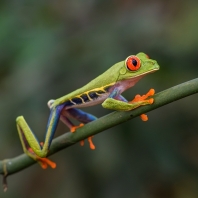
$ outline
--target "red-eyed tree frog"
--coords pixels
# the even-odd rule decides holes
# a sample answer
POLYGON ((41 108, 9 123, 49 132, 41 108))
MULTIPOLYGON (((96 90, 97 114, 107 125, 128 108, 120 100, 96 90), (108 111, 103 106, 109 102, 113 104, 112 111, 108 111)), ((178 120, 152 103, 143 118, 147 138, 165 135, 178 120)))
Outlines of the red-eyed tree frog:
MULTIPOLYGON (((47 156, 59 119, 66 125, 67 125, 72 133, 78 128, 89 122, 96 120, 96 117, 77 108, 92 106, 100 103, 105 108, 118 111, 129 111, 142 105, 152 104, 155 100, 152 98, 147 99, 147 97, 154 95, 154 89, 152 89, 144 96, 136 95, 133 100, 128 102, 121 94, 126 90, 134 85, 143 77, 148 74, 159 70, 159 66, 157 62, 151 59, 145 54, 141 52, 136 55, 132 55, 128 57, 123 61, 117 63, 111 67, 105 72, 81 88, 74 91, 62 97, 55 100, 50 100, 48 104, 50 111, 45 138, 43 143, 39 143, 35 135, 26 122, 23 116, 19 116, 16 120, 17 128, 24 152, 32 158, 40 163, 41 166, 46 169, 49 164, 53 168, 57 165, 46 158, 45 157, 47 156), (77 120, 81 123, 79 126, 74 126, 69 119, 71 117, 77 120)), ((91 137, 88 139, 91 149, 95 149, 91 137)), ((144 114, 141 116, 142 120, 146 121, 148 117, 144 114)))

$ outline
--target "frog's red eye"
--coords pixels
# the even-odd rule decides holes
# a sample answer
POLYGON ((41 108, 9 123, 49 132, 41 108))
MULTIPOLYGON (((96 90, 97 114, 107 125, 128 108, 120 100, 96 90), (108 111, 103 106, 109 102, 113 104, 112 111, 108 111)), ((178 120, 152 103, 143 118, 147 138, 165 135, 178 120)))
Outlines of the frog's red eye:
POLYGON ((131 71, 135 71, 139 69, 141 65, 141 63, 140 59, 136 56, 131 56, 127 58, 126 63, 127 68, 131 71))

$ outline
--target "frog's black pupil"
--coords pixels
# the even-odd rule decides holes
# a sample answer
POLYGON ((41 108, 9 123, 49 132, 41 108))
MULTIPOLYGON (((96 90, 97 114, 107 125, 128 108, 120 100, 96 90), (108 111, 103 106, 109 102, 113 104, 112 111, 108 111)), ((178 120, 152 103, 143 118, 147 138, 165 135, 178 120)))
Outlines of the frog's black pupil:
POLYGON ((132 64, 135 66, 137 66, 137 62, 134 58, 132 61, 132 64))

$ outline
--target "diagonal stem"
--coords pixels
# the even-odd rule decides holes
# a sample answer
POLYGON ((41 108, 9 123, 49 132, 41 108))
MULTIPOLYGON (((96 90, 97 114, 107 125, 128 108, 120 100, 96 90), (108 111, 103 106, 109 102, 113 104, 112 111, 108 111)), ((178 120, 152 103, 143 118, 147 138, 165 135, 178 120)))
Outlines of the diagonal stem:
MULTIPOLYGON (((79 141, 103 131, 107 129, 134 118, 142 114, 153 110, 162 106, 193 94, 198 93, 198 78, 194 79, 178 85, 165 90, 157 94, 153 97, 155 100, 154 104, 140 107, 134 110, 126 112, 113 112, 105 116, 104 116, 97 120, 87 124, 83 127, 78 129, 75 133, 66 133, 54 139, 50 148, 50 151, 48 156, 53 154, 57 152, 74 144, 79 141)), ((13 174, 26 168, 37 162, 33 160, 25 154, 22 154, 13 158, 0 161, 0 173, 7 176, 13 174)))

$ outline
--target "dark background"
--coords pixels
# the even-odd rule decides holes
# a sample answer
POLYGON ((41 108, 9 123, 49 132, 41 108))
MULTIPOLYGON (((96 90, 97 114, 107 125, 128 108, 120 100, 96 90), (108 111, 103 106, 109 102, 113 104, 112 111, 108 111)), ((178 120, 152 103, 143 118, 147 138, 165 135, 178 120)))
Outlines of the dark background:
MULTIPOLYGON (((157 61, 161 67, 159 71, 144 78, 133 88, 127 91, 124 95, 127 99, 132 99, 136 93, 144 94, 152 87, 158 92, 197 77, 198 47, 198 1, 154 0, 137 1, 121 0, 112 1, 96 0, 82 1, 78 0, 66 1, 61 0, 51 1, 11 0, 9 1, 0 1, 0 127, 0 159, 15 157, 23 152, 16 129, 15 118, 22 114, 41 142, 44 137, 49 110, 46 104, 49 99, 56 99, 82 86, 104 71, 116 62, 123 60, 128 56, 142 51, 157 61)), ((0 197, 31 198, 37 197, 106 198, 132 197, 137 198, 198 198, 198 96, 194 95, 148 113, 149 119, 146 123, 137 118, 96 135, 93 139, 97 150, 91 151, 88 147, 88 143, 82 148, 77 144, 56 154, 50 158, 57 162, 57 169, 42 170, 37 164, 18 173, 8 177, 8 190, 5 194, 0 189, 0 197)), ((104 109, 100 106, 85 109, 99 117, 107 114, 112 111, 104 109)), ((56 136, 69 130, 61 123, 57 130, 56 136)))

